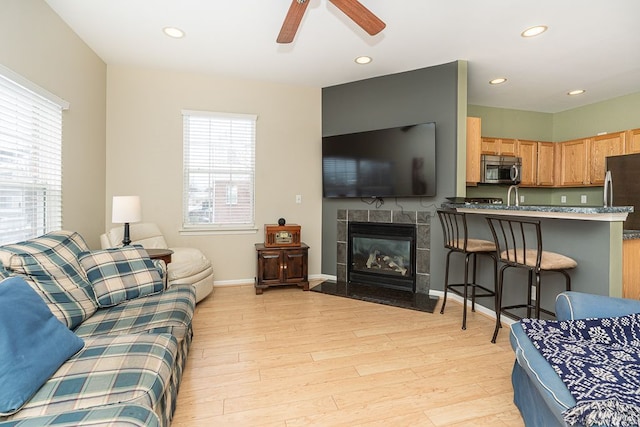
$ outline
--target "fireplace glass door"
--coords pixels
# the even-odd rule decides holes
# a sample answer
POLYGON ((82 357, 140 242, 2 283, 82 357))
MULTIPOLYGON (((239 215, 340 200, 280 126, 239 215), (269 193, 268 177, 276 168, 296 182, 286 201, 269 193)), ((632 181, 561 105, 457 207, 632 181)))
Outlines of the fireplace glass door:
POLYGON ((415 291, 415 225, 376 223, 364 223, 350 222, 349 227, 349 245, 348 282, 353 283, 369 284, 386 287, 415 291))

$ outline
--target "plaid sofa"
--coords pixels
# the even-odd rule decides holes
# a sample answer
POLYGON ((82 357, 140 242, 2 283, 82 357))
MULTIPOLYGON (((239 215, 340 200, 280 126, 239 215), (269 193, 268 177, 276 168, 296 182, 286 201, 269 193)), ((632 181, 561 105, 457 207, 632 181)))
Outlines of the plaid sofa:
MULTIPOLYGON (((80 425, 169 426, 173 415, 178 389, 192 338, 192 322, 195 306, 195 291, 191 285, 174 285, 168 288, 139 287, 148 294, 139 297, 137 292, 123 294, 125 299, 104 307, 96 293, 97 289, 89 279, 81 261, 86 254, 92 254, 83 238, 76 232, 59 231, 16 244, 0 246, 0 277, 20 276, 40 295, 56 317, 85 342, 84 348, 66 361, 16 413, 0 418, 0 426, 63 426, 80 425)), ((128 271, 134 268, 152 270, 164 285, 165 265, 161 262, 149 268, 148 259, 142 267, 126 259, 128 271)))

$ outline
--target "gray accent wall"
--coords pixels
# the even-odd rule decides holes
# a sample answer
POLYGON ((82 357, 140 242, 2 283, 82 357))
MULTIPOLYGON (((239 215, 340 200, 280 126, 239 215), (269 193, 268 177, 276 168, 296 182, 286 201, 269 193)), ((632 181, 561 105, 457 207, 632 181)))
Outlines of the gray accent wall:
MULTIPOLYGON (((336 218, 339 209, 428 211, 435 215, 435 209, 449 196, 454 196, 456 191, 458 128, 459 107, 466 111, 466 93, 458 94, 458 78, 466 80, 465 64, 456 61, 451 63, 324 88, 322 92, 322 135, 327 136, 427 122, 436 122, 437 193, 436 197, 385 199, 383 205, 372 204, 370 200, 352 199, 322 199, 322 261, 321 270, 323 274, 336 275, 336 218)), ((444 251, 439 222, 431 220, 431 288, 441 290, 444 274, 444 251)))

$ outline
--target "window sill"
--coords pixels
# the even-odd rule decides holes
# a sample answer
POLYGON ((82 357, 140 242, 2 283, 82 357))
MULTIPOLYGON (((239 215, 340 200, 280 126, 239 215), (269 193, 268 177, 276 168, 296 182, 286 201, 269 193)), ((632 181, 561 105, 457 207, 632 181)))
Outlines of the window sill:
POLYGON ((179 234, 188 236, 205 235, 228 235, 251 234, 256 234, 259 230, 254 226, 238 226, 236 227, 221 227, 217 228, 209 227, 195 227, 183 228, 179 230, 179 234))

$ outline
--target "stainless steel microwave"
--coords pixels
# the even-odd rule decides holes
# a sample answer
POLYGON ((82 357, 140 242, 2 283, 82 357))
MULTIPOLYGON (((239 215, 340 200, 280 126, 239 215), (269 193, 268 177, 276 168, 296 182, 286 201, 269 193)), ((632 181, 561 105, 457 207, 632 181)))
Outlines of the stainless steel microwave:
POLYGON ((520 157, 508 156, 482 155, 481 158, 481 183, 502 184, 519 184, 521 180, 521 173, 522 161, 520 157))

